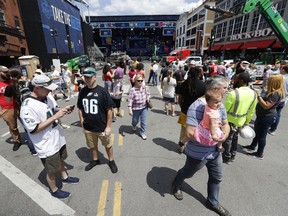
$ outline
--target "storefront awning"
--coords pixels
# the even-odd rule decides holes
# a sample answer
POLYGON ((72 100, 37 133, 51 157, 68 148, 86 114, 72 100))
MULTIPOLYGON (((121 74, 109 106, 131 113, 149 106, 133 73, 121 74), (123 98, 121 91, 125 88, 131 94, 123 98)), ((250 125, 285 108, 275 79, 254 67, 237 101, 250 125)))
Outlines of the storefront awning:
POLYGON ((241 42, 239 43, 234 43, 226 44, 220 49, 223 50, 235 50, 239 49, 242 45, 244 43, 241 42))
POLYGON ((241 48, 242 49, 265 49, 271 46, 272 44, 275 40, 276 39, 271 39, 269 40, 250 41, 246 42, 245 43, 241 48))
POLYGON ((222 44, 217 44, 211 47, 211 51, 215 51, 220 50, 220 48, 224 45, 222 44))
POLYGON ((278 39, 277 42, 271 47, 273 48, 277 48, 275 49, 280 48, 284 48, 280 41, 278 39))

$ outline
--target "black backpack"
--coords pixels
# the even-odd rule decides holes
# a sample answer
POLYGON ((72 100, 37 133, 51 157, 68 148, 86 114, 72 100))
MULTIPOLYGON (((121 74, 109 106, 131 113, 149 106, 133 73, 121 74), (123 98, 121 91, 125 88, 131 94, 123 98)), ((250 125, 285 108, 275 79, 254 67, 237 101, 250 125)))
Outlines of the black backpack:
POLYGON ((23 101, 30 96, 31 92, 30 88, 29 90, 30 81, 20 81, 19 84, 19 100, 21 105, 23 101))

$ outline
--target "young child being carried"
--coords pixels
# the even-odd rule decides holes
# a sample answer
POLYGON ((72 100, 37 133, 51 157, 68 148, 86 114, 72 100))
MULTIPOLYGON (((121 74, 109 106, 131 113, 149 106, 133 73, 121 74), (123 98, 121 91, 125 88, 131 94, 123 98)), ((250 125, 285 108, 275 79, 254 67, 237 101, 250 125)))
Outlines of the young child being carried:
POLYGON ((113 114, 112 121, 115 122, 116 120, 116 114, 118 117, 122 117, 121 113, 120 112, 121 103, 123 90, 122 89, 122 85, 120 76, 117 73, 114 77, 114 81, 111 86, 110 95, 115 105, 114 109, 113 110, 113 114))
POLYGON ((209 92, 206 92, 205 97, 207 104, 205 105, 205 109, 203 118, 199 125, 196 126, 194 133, 194 139, 200 143, 206 145, 210 146, 217 145, 218 151, 222 152, 224 150, 222 146, 223 139, 224 137, 224 133, 221 129, 222 123, 223 125, 225 120, 221 121, 220 117, 219 108, 220 107, 222 102, 221 100, 222 98, 220 94, 216 92, 211 91, 207 91, 209 92))

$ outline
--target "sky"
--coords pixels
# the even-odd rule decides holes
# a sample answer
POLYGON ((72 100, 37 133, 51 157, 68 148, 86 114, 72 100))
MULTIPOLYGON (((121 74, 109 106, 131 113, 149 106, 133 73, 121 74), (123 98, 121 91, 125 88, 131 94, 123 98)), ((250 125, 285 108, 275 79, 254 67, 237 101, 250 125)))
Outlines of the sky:
MULTIPOLYGON (((173 14, 180 14, 184 12, 189 11, 193 8, 195 8, 201 4, 204 0, 85 0, 89 5, 89 11, 91 16, 102 16, 125 15, 152 15, 173 14)), ((83 5, 77 5, 80 9, 81 13, 87 16, 88 14, 88 9, 83 5)))

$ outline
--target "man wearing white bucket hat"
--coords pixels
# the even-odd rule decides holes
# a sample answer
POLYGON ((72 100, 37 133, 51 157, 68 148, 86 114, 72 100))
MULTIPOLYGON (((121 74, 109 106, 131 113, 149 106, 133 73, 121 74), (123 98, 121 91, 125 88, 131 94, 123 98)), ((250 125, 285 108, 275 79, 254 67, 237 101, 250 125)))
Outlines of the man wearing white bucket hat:
POLYGON ((79 178, 69 176, 64 166, 63 161, 67 158, 66 141, 63 133, 63 129, 60 127, 59 120, 61 118, 66 114, 70 114, 73 110, 74 106, 67 106, 63 108, 56 107, 56 104, 52 97, 47 97, 49 93, 58 87, 47 75, 38 75, 33 78, 31 82, 33 86, 33 91, 29 97, 24 100, 21 106, 20 115, 23 125, 27 131, 30 138, 46 171, 46 178, 52 196, 61 199, 67 199, 71 194, 58 188, 56 184, 56 172, 61 171, 62 183, 78 184, 79 178))

